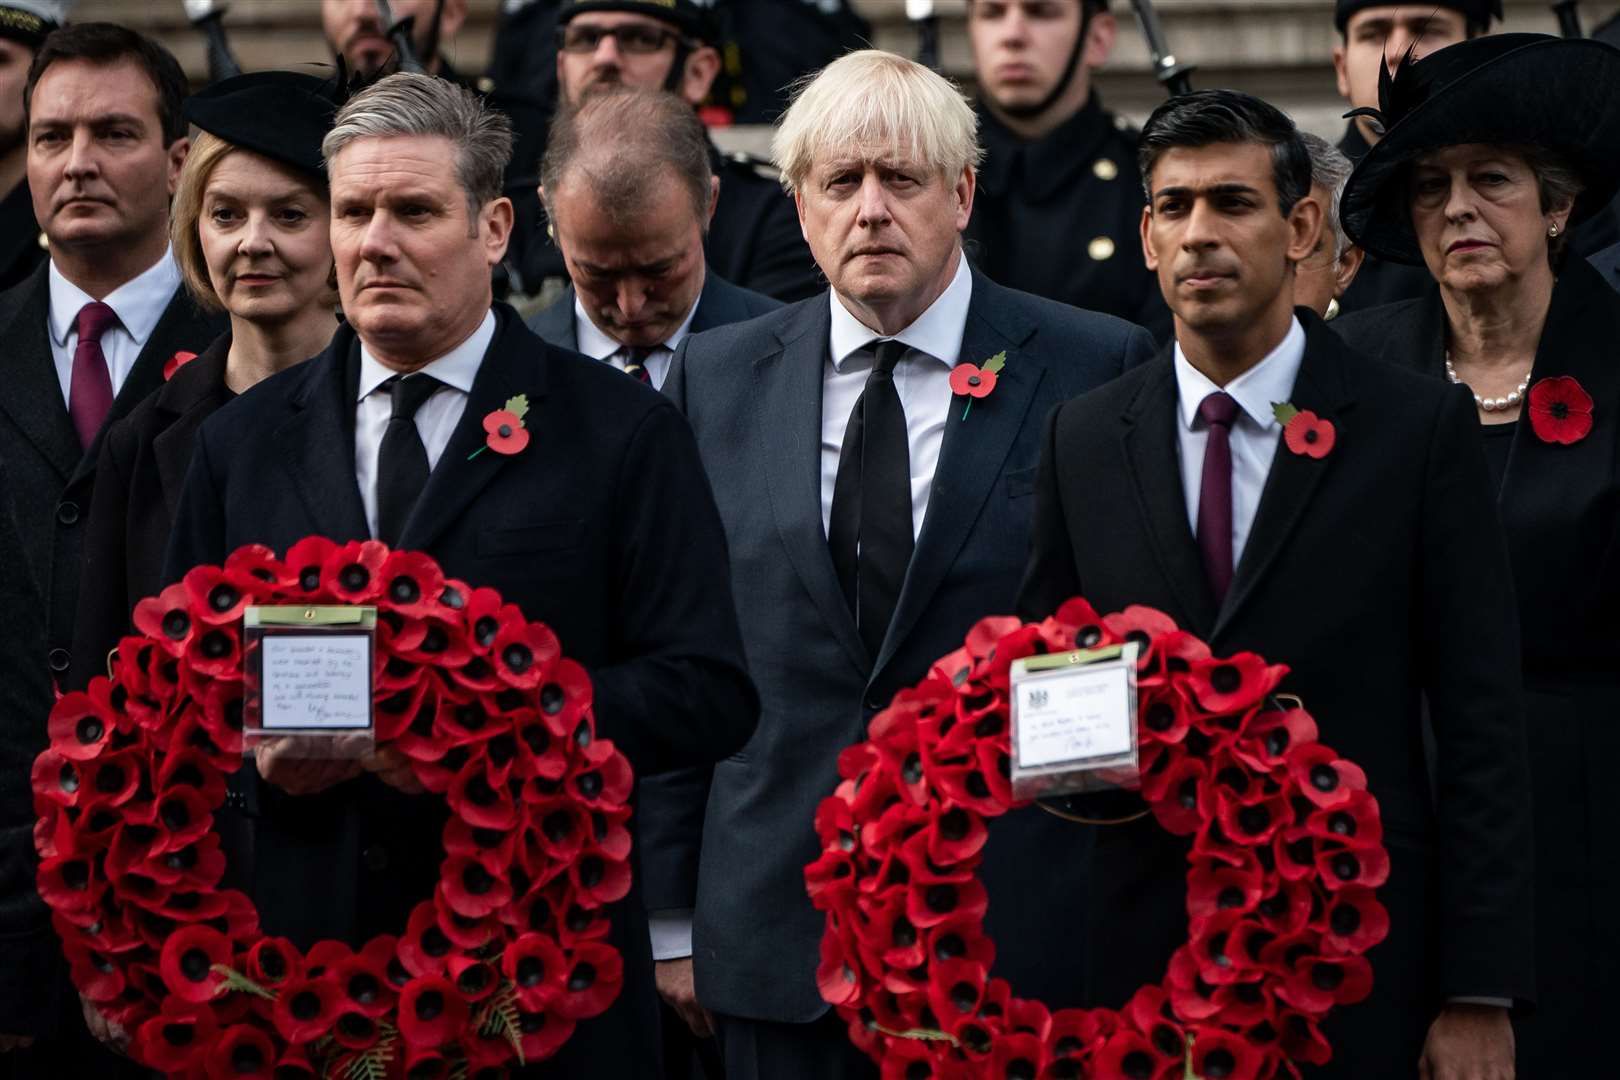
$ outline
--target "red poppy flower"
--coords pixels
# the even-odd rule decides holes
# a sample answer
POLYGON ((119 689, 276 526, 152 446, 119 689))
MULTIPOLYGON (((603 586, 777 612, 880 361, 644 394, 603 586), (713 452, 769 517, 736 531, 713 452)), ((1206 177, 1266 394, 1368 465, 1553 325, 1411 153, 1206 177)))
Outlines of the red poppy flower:
POLYGON ((1165 1061, 1153 1043, 1144 1033, 1124 1028, 1111 1033, 1095 1052, 1093 1075, 1100 1077, 1130 1077, 1157 1078, 1163 1073, 1165 1061))
POLYGON ((1256 1080, 1265 1061, 1265 1054, 1249 1041, 1221 1028, 1210 1026, 1201 1026, 1193 1029, 1192 1071, 1200 1077, 1220 1077, 1226 1080, 1256 1080))
POLYGON ((538 699, 541 714, 552 733, 561 738, 579 738, 579 720, 593 702, 593 689, 589 676, 581 665, 564 657, 553 666, 548 680, 540 685, 538 699))
POLYGON ((451 1040, 465 1023, 468 1010, 466 1002, 447 978, 435 975, 412 979, 401 991, 398 1011, 399 1029, 407 1044, 414 1046, 437 1047, 451 1040))
POLYGON ((996 1040, 991 1057, 990 1071, 986 1075, 1002 1077, 1038 1076, 1043 1074, 1048 1058, 1047 1050, 1042 1038, 1025 1032, 1012 1032, 996 1040))
POLYGON ((73 983, 84 996, 93 1002, 111 1002, 125 991, 126 980, 122 967, 115 962, 111 954, 94 947, 71 935, 64 937, 63 945, 73 983))
MULTIPOLYGON (((437 1047, 408 1046, 404 1061, 405 1075, 413 1080, 443 1080, 450 1075, 451 1064, 439 1051, 437 1047)), ((540 1060, 532 1057, 526 1060, 540 1060)))
POLYGON ((1306 819, 1305 826, 1313 835, 1351 847, 1378 846, 1382 841, 1382 827, 1376 799, 1367 791, 1353 791, 1349 800, 1340 806, 1316 810, 1306 819))
POLYGON ((186 1001, 206 1002, 212 998, 222 977, 212 970, 215 965, 230 966, 232 955, 230 943, 222 934, 206 926, 194 925, 182 928, 164 940, 158 968, 164 984, 175 995, 186 1001))
POLYGON ((574 885, 581 903, 590 906, 603 906, 623 899, 630 889, 632 871, 627 859, 611 857, 597 847, 593 846, 585 849, 579 859, 569 867, 570 878, 574 885))
POLYGON ((440 609, 439 599, 443 592, 445 583, 443 572, 434 560, 419 552, 397 551, 390 554, 380 570, 383 583, 381 600, 385 606, 408 617, 418 618, 437 613, 440 609))
POLYGON ((1280 999, 1303 1011, 1320 1014, 1337 1005, 1353 1004, 1366 998, 1372 987, 1372 973, 1370 963, 1362 956, 1342 957, 1307 957, 1298 964, 1277 992, 1280 999))
POLYGON ((1142 794, 1149 802, 1159 823, 1173 835, 1191 835, 1197 831, 1206 818, 1206 811, 1215 804, 1209 789, 1207 768, 1202 760, 1188 756, 1184 756, 1173 762, 1160 774, 1143 778, 1142 794))
POLYGON ((145 1065, 168 1074, 182 1073, 213 1040, 218 1027, 213 1014, 208 1008, 195 1006, 173 997, 165 998, 160 1012, 140 1025, 134 1035, 134 1056, 145 1065))
POLYGON ((518 811, 511 792, 504 783, 491 783, 484 762, 475 758, 457 773, 451 784, 447 797, 451 807, 461 819, 476 827, 501 830, 514 828, 518 821, 518 811))
POLYGON ((998 375, 993 371, 983 371, 979 366, 969 362, 961 362, 952 369, 949 380, 952 394, 980 398, 986 397, 993 391, 998 380, 998 375))
POLYGON ((237 1080, 241 1078, 272 1077, 276 1056, 274 1045, 265 1033, 251 1026, 243 1024, 230 1026, 220 1033, 207 1054, 206 1067, 208 1080, 237 1080))
POLYGON ((1336 429, 1330 421, 1320 418, 1311 410, 1301 410, 1285 425, 1283 436, 1288 449, 1295 454, 1317 459, 1325 458, 1333 449, 1336 439, 1336 429))
POLYGON ((569 787, 583 805, 597 810, 624 804, 634 786, 634 777, 627 759, 609 742, 595 741, 584 748, 581 761, 569 787))
POLYGON ((1188 677, 1188 684, 1197 702, 1211 714, 1222 714, 1245 711, 1261 703, 1276 686, 1288 669, 1285 665, 1269 665, 1257 654, 1245 652, 1226 658, 1214 658, 1193 662, 1188 677))
POLYGON ((1567 445, 1582 441, 1593 428, 1593 400, 1576 379, 1567 375, 1540 379, 1529 391, 1527 399, 1532 428, 1537 437, 1545 442, 1567 445))
POLYGON ((257 596, 265 596, 265 590, 291 589, 296 584, 295 577, 286 564, 276 557, 273 551, 265 545, 252 544, 236 549, 225 559, 224 567, 227 573, 243 583, 257 596))
POLYGON ((1205 918, 1219 911, 1231 910, 1241 912, 1252 911, 1261 899, 1263 886, 1263 876, 1258 866, 1251 863, 1243 867, 1234 867, 1212 863, 1208 860, 1198 860, 1188 874, 1188 915, 1194 919, 1205 918))
POLYGON ((502 972, 513 987, 520 1007, 531 1012, 542 1012, 562 993, 568 967, 564 954, 550 938, 540 933, 523 933, 507 945, 501 959, 502 972))
POLYGON ((503 409, 493 411, 485 416, 483 425, 487 435, 486 444, 489 449, 504 455, 516 454, 528 445, 530 434, 524 425, 523 419, 511 411, 503 409))
POLYGON ((436 908, 430 900, 416 904, 408 921, 406 934, 400 939, 397 947, 399 960, 411 974, 418 976, 437 975, 445 970, 448 957, 454 946, 438 925, 436 908))
POLYGON ((1366 787, 1365 773, 1359 766, 1339 758, 1332 749, 1317 743, 1302 745, 1288 754, 1288 769, 1301 794, 1319 807, 1330 809, 1345 805, 1350 802, 1355 791, 1364 791, 1366 787))
POLYGON ((272 1019, 278 1031, 291 1043, 304 1043, 325 1035, 335 1021, 344 1004, 343 993, 334 975, 328 974, 319 978, 294 980, 280 989, 272 1011, 272 1019))
POLYGON ((623 981, 623 959, 620 953, 610 946, 593 942, 583 942, 573 950, 562 993, 555 1002, 553 1011, 566 1018, 580 1020, 600 1015, 618 995, 623 981))
POLYGON ((187 572, 181 582, 187 594, 191 611, 199 622, 215 625, 226 625, 241 619, 243 610, 257 599, 243 588, 243 584, 237 576, 220 567, 210 566, 198 566, 187 572))
POLYGON ((100 676, 93 679, 87 692, 70 692, 59 699, 51 710, 48 727, 52 748, 64 758, 80 761, 95 759, 108 744, 116 725, 117 713, 110 700, 110 681, 100 676))
POLYGON ((1387 850, 1380 846, 1335 849, 1335 845, 1318 844, 1316 855, 1316 868, 1328 890, 1336 890, 1353 884, 1374 888, 1384 884, 1389 878, 1390 862, 1387 850))
POLYGON ((1346 954, 1362 954, 1387 936, 1390 924, 1388 913, 1375 898, 1371 889, 1353 886, 1336 891, 1325 909, 1321 922, 1324 932, 1324 943, 1330 948, 1346 954))
POLYGON ((554 1054, 573 1034, 577 1023, 573 1020, 548 1013, 529 1011, 521 1011, 519 1015, 518 1029, 520 1034, 520 1045, 525 1061, 532 1062, 542 1060, 554 1054))
POLYGON ((201 624, 189 638, 184 655, 187 672, 211 679, 239 677, 241 668, 241 644, 238 632, 232 627, 201 624))
POLYGON ((171 656, 182 655, 192 635, 194 627, 188 592, 183 584, 177 583, 166 588, 157 596, 143 599, 136 604, 133 614, 133 623, 136 629, 147 638, 157 643, 171 656))
POLYGON ((340 604, 368 604, 381 596, 384 585, 381 570, 388 556, 387 546, 375 541, 355 541, 331 551, 321 564, 319 582, 321 587, 340 604))
POLYGON ((1315 1018, 1305 1014, 1294 1012, 1279 1013, 1279 1022, 1275 1025, 1280 1034, 1279 1047, 1290 1061, 1319 1065, 1327 1063, 1332 1057, 1332 1048, 1320 1031, 1315 1018))
POLYGON ((861 982, 855 949, 845 933, 838 931, 830 923, 823 935, 820 946, 820 960, 817 972, 817 985, 823 999, 833 1005, 846 1004, 856 999, 861 991, 861 982))
POLYGON ((178 350, 165 363, 162 373, 164 381, 168 381, 184 366, 197 358, 199 354, 184 350, 178 350))
POLYGON ((1315 890, 1308 881, 1302 879, 1290 880, 1285 877, 1273 883, 1275 887, 1265 895, 1257 907, 1257 913, 1262 923, 1271 933, 1281 935, 1295 934, 1305 928, 1317 903, 1315 890))
POLYGON ((448 909, 470 919, 480 919, 498 910, 512 899, 511 884, 502 877, 491 874, 479 861, 458 856, 453 856, 445 860, 436 894, 448 909))
MULTIPOLYGON (((373 1018, 382 1017, 392 1008, 396 997, 395 987, 390 984, 387 964, 393 950, 375 950, 369 948, 333 966, 329 974, 342 993, 342 1011, 360 1013, 373 1018)), ((361 1037, 355 1032, 351 1032, 350 1039, 361 1037)))
POLYGON ((491 646, 495 669, 505 683, 520 689, 532 689, 540 685, 561 655, 560 645, 554 632, 547 626, 537 623, 520 624, 510 622, 502 625, 491 646))

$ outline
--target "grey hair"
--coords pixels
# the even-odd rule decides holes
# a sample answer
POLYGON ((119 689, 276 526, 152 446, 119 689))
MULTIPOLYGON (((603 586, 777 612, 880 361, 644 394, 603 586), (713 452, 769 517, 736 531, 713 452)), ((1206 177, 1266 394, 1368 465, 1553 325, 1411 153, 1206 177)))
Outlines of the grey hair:
POLYGON ((817 159, 842 154, 862 157, 915 162, 938 171, 952 184, 967 168, 977 168, 984 155, 978 139, 978 118, 956 85, 925 66, 890 52, 870 49, 848 53, 796 85, 791 106, 782 116, 772 141, 772 156, 787 191, 799 190, 817 159))
POLYGON ((333 129, 324 137, 321 148, 329 173, 336 156, 358 139, 410 136, 439 136, 448 139, 455 147, 457 180, 467 195, 470 216, 475 217, 483 206, 502 194, 504 173, 512 153, 513 131, 507 116, 485 105, 475 93, 450 81, 418 73, 399 72, 381 80, 351 98, 337 114, 333 129))
POLYGON ((1311 177, 1313 186, 1322 186, 1330 195, 1328 205, 1323 207, 1324 227, 1330 229, 1334 238, 1333 254, 1335 266, 1352 243, 1343 226, 1339 211, 1343 191, 1354 166, 1347 156, 1326 140, 1312 133, 1301 131, 1300 136, 1308 151, 1311 163, 1311 177))
POLYGON ((562 109, 554 120, 539 171, 548 217, 555 221, 554 196, 571 177, 588 184, 598 203, 620 227, 639 217, 655 196, 661 180, 672 173, 687 193, 702 230, 707 234, 713 175, 707 131, 690 104, 666 91, 615 87, 585 95, 576 107, 562 109))

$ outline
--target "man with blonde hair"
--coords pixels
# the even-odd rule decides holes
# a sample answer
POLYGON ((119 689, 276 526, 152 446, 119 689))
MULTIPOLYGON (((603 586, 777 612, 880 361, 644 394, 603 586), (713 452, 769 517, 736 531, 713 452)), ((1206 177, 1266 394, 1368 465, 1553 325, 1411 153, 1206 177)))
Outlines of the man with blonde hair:
MULTIPOLYGON (((694 962, 695 986, 686 1014, 717 1026, 729 1080, 875 1076, 817 990, 818 947, 824 924, 804 893, 803 868, 819 854, 810 823, 819 800, 837 787, 836 758, 898 690, 914 683, 984 615, 1012 610, 1030 532, 1029 498, 1042 418, 1056 403, 1107 381, 1152 353, 1149 334, 1123 321, 1001 288, 966 265, 959 236, 971 214, 980 154, 973 111, 952 84, 920 64, 871 50, 847 54, 802 86, 776 133, 773 152, 829 291, 777 312, 686 339, 663 387, 691 419, 725 524, 739 615, 763 704, 757 732, 743 753, 708 770, 658 779, 642 786, 647 889, 671 896, 666 874, 683 881, 692 899, 694 962), (951 369, 998 356, 1004 361, 994 392, 973 402, 952 394, 951 369)), ((1062 1006, 1074 997, 1078 958, 1063 955, 1081 884, 1070 871, 1073 838, 1061 820, 1032 810, 998 821, 984 871, 996 900, 989 917, 998 945, 997 969, 1023 992, 1062 1006)))

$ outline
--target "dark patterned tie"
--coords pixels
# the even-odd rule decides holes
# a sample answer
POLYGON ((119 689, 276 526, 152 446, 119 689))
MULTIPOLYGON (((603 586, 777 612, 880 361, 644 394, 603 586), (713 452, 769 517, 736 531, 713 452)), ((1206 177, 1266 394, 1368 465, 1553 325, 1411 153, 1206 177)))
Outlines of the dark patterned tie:
POLYGON ((1198 414, 1206 422, 1208 434, 1203 463, 1197 521, 1197 539, 1209 583, 1217 605, 1223 602, 1232 580, 1234 570, 1232 488, 1232 464, 1230 444, 1230 430, 1239 408, 1237 402, 1228 394, 1218 391, 1207 395, 1199 405, 1198 414))
POLYGON ((897 340, 877 342, 875 363, 851 415, 842 444, 830 515, 829 544, 840 581, 870 655, 876 659, 895 609, 914 546, 909 451, 905 413, 893 379, 893 369, 909 348, 897 340))
POLYGON ((429 376, 417 374, 406 376, 393 376, 383 384, 391 396, 392 412, 380 444, 377 475, 378 539, 391 546, 397 546, 407 519, 430 475, 428 456, 414 419, 418 409, 444 384, 429 376))
POLYGON ((625 372, 645 384, 651 385, 651 377, 645 365, 647 359, 651 356, 655 349, 649 348, 625 346, 626 362, 625 372))
POLYGON ((88 450, 112 406, 113 392, 107 362, 101 344, 101 338, 107 330, 119 323, 112 307, 98 301, 84 305, 77 316, 78 339, 72 362, 69 396, 69 413, 82 448, 88 450))

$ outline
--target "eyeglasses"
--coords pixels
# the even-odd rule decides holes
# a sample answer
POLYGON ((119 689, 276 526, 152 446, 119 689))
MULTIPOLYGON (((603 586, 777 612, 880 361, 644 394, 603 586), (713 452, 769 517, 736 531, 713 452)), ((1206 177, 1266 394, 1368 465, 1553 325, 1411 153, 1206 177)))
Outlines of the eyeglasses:
POLYGON ((651 54, 661 51, 670 41, 683 41, 681 35, 667 29, 640 24, 605 27, 588 24, 581 25, 572 23, 558 31, 559 49, 572 53, 595 53, 603 38, 611 37, 620 51, 631 54, 651 54))

